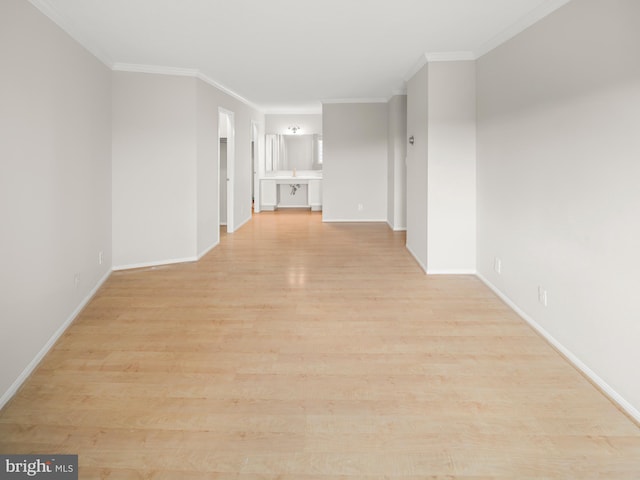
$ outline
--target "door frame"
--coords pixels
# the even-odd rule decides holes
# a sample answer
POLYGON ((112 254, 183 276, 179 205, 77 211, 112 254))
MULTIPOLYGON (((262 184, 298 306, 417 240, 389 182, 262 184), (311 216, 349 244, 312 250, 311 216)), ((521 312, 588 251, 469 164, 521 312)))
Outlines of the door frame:
MULTIPOLYGON (((220 186, 222 181, 226 181, 227 189, 227 233, 233 233, 235 229, 234 208, 234 201, 235 161, 235 115, 232 111, 219 107, 218 110, 218 191, 220 195, 220 186), (223 179, 220 178, 220 152, 221 126, 222 122, 227 122, 227 178, 223 179)), ((220 217, 218 221, 220 228, 220 217)))
POLYGON ((261 159, 260 132, 259 123, 253 120, 251 122, 251 140, 253 143, 254 148, 253 152, 253 156, 251 180, 253 184, 254 208, 254 213, 260 213, 260 193, 261 159))

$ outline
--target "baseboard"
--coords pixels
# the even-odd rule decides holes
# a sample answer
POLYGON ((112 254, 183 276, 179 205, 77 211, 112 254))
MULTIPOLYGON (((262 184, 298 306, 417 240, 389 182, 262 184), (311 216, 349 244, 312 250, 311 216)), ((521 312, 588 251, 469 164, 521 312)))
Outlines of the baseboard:
POLYGON ((219 245, 220 241, 221 240, 218 240, 215 242, 198 255, 197 260, 199 260, 207 254, 217 246, 219 245))
POLYGON ((407 230, 407 228, 405 227, 397 227, 393 225, 392 224, 388 219, 386 222, 390 229, 395 232, 402 232, 407 230))
POLYGON ((249 215, 249 216, 235 227, 234 232, 240 229, 241 228, 251 220, 251 215, 249 215))
POLYGON ((124 265, 116 266, 113 267, 113 271, 117 271, 134 269, 151 267, 158 266, 181 263, 186 263, 198 261, 198 257, 186 257, 188 258, 174 259, 170 259, 158 261, 124 265))
POLYGON ((405 245, 406 248, 413 257, 414 259, 418 264, 424 272, 426 275, 427 273, 427 268, 418 257, 415 253, 410 247, 409 245, 405 245))
POLYGON ((537 332, 546 340, 570 363, 583 374, 615 404, 630 417, 640 425, 640 411, 627 401, 574 354, 557 340, 530 316, 522 310, 505 294, 501 291, 480 273, 476 273, 477 277, 502 300, 533 328, 537 332))
POLYGON ((427 269, 427 274, 430 275, 476 275, 477 273, 475 269, 427 269))
POLYGON ((34 358, 27 366, 4 394, 0 398, 0 409, 2 409, 6 404, 17 392, 22 385, 34 371, 45 356, 71 324, 82 310, 94 296, 111 274, 110 269, 97 283, 94 287, 80 303, 69 316, 62 325, 58 328, 47 342, 34 358))

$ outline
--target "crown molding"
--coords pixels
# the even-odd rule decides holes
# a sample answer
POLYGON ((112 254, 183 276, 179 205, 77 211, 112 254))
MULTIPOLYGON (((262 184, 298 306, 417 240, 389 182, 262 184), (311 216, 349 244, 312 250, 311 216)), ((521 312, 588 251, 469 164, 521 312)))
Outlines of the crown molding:
POLYGON ((506 29, 483 44, 475 51, 430 52, 423 53, 413 67, 404 75, 403 79, 407 82, 422 68, 428 63, 437 62, 464 61, 474 61, 515 36, 553 12, 570 2, 572 0, 547 0, 544 3, 521 18, 506 29))
POLYGON ((477 59, 473 52, 469 51, 453 51, 451 52, 434 52, 426 53, 426 58, 428 63, 435 62, 442 62, 465 61, 473 61, 477 59))
MULTIPOLYGON (((206 75, 197 69, 178 68, 158 66, 118 63, 114 63, 110 57, 99 47, 90 41, 80 28, 75 25, 58 12, 53 6, 51 0, 28 0, 31 4, 106 66, 115 71, 121 71, 193 77, 201 80, 246 105, 262 113, 283 113, 289 109, 265 109, 257 105, 206 75)), ((433 62, 462 61, 472 61, 477 59, 510 39, 556 10, 570 2, 572 0, 546 0, 542 5, 528 13, 506 29, 483 44, 476 51, 440 52, 424 53, 402 79, 407 82, 422 68, 427 64, 433 62)), ((321 104, 360 103, 386 103, 390 98, 346 98, 322 100, 321 104)), ((296 113, 316 113, 319 109, 311 108, 306 108, 301 110, 295 109, 296 113)), ((406 89, 393 90, 392 95, 406 95, 406 89)))
POLYGON ((114 63, 112 67, 112 71, 117 71, 137 73, 144 73, 164 75, 178 76, 197 77, 199 72, 195 69, 180 68, 138 64, 114 63))
POLYGON ((425 66, 429 63, 438 62, 469 61, 473 61, 477 58, 472 51, 454 51, 450 52, 426 52, 420 56, 418 60, 411 69, 407 72, 403 78, 406 83, 425 66))
POLYGON ((197 72, 196 77, 204 82, 243 103, 247 106, 263 114, 264 114, 264 109, 256 104, 250 101, 244 97, 238 94, 229 88, 223 85, 204 74, 200 71, 196 70, 197 72))
POLYGON ((427 53, 423 53, 416 62, 407 72, 403 78, 404 81, 407 82, 423 68, 428 62, 427 53))
POLYGON ((322 104, 353 104, 376 103, 387 103, 388 99, 386 98, 377 97, 375 98, 352 98, 332 99, 328 99, 322 100, 322 104))
POLYGON ((60 28, 74 40, 106 66, 112 68, 113 64, 112 59, 100 48, 87 39, 87 37, 71 22, 58 13, 49 0, 28 0, 32 5, 60 28))
POLYGON ((475 58, 479 58, 507 41, 542 19, 561 7, 572 1, 570 0, 548 0, 524 16, 497 35, 493 37, 480 46, 474 53, 475 58))
POLYGON ((395 96, 407 96, 407 92, 406 88, 404 89, 395 89, 393 90, 391 95, 386 99, 387 103, 391 101, 395 96))
POLYGON ((161 75, 182 76, 197 78, 250 107, 264 114, 263 109, 230 89, 210 78, 197 69, 181 68, 138 64, 116 63, 112 65, 112 70, 124 72, 157 74, 161 75))
POLYGON ((395 96, 406 95, 407 95, 407 90, 406 86, 402 86, 404 87, 393 89, 392 92, 391 97, 395 96))
POLYGON ((263 109, 235 92, 207 76, 197 69, 178 68, 159 66, 121 63, 113 61, 104 51, 88 40, 86 36, 82 34, 80 30, 56 11, 50 0, 29 0, 30 3, 53 22, 73 39, 105 65, 114 71, 145 73, 179 76, 185 76, 197 78, 250 107, 262 113, 263 109))
POLYGON ((322 115, 322 105, 318 102, 318 106, 302 107, 272 107, 264 109, 263 113, 266 115, 322 115))

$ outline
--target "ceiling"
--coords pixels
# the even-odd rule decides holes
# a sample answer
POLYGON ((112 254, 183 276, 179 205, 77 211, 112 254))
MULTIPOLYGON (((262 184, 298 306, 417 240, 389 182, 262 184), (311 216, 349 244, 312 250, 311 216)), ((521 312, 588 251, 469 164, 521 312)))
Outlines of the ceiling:
POLYGON ((569 1, 564 0, 30 0, 34 4, 101 60, 114 69, 195 74, 221 87, 267 113, 319 112, 323 101, 366 99, 385 99, 403 89, 405 81, 415 67, 426 60, 472 59, 480 56, 569 1))

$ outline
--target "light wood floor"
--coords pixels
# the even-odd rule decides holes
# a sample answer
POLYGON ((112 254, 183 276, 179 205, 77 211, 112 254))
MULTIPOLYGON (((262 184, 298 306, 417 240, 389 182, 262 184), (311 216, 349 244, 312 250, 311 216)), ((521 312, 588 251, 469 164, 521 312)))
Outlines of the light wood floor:
POLYGON ((640 430, 473 276, 425 276, 404 248, 405 237, 381 224, 322 224, 320 214, 290 211, 260 214, 235 234, 223 237, 220 245, 198 263, 114 273, 0 416, 0 453, 78 453, 81 479, 283 479, 288 480, 365 479, 485 478, 640 479, 640 430))

